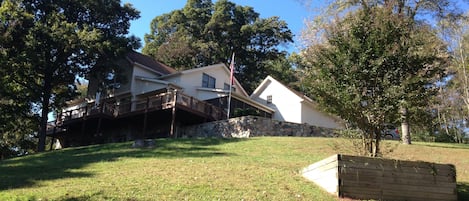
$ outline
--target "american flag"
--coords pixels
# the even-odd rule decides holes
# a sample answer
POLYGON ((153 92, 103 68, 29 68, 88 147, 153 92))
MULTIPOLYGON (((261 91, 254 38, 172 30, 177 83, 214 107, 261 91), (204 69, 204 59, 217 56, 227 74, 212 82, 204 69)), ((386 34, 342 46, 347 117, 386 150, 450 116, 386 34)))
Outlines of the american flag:
POLYGON ((235 65, 234 67, 235 59, 235 53, 233 53, 232 56, 230 67, 230 79, 231 87, 234 83, 234 71, 235 65))

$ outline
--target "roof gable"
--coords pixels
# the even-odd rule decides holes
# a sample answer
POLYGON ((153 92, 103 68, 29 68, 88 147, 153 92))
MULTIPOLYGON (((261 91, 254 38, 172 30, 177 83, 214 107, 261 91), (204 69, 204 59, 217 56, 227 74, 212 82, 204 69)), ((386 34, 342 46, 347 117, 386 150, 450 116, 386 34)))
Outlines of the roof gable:
POLYGON ((170 74, 177 72, 175 69, 168 66, 150 57, 134 51, 130 51, 126 56, 129 61, 134 64, 137 63, 161 75, 165 75, 170 74))
POLYGON ((269 85, 274 82, 275 83, 286 89, 293 94, 303 101, 307 101, 313 103, 314 103, 314 101, 305 95, 287 86, 279 81, 268 75, 254 91, 251 95, 250 97, 253 98, 253 97, 257 97, 265 91, 269 85))

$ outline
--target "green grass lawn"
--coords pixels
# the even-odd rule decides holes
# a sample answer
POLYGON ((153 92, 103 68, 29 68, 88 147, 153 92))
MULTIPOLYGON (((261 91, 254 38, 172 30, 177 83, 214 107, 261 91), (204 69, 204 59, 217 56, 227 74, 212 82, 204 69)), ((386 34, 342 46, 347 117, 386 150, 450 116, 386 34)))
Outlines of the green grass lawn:
MULTIPOLYGON (((177 200, 338 200, 299 175, 300 170, 310 164, 336 153, 353 154, 351 150, 341 145, 348 142, 344 139, 285 137, 260 137, 248 139, 157 139, 155 148, 131 149, 131 142, 74 148, 0 161, 0 200, 177 200)), ((386 141, 384 147, 394 148, 385 157, 409 160, 418 160, 441 163, 456 164, 459 196, 461 200, 469 198, 468 194, 469 174, 469 145, 440 144, 436 143, 417 143, 407 146, 394 141, 386 141)))

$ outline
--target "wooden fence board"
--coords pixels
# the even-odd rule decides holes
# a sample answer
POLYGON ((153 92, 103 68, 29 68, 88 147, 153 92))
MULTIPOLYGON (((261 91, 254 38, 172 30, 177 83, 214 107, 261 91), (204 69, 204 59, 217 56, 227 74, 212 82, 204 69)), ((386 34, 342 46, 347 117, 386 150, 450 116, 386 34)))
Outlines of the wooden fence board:
POLYGON ((433 186, 411 185, 394 184, 388 183, 380 183, 364 181, 350 181, 342 179, 340 183, 340 187, 345 186, 368 187, 380 189, 384 189, 389 190, 403 192, 429 192, 443 194, 451 194, 455 193, 450 189, 454 189, 455 186, 448 186, 450 185, 444 186, 441 185, 437 186, 433 186))
POLYGON ((365 183, 371 183, 375 185, 379 185, 381 186, 391 184, 397 184, 405 186, 433 186, 441 188, 453 188, 457 185, 455 183, 439 182, 431 182, 424 180, 405 179, 385 178, 379 178, 370 176, 366 177, 360 177, 358 180, 356 177, 342 176, 341 177, 341 183, 354 183, 358 182, 365 183))
POLYGON ((343 166, 342 171, 346 171, 349 169, 365 169, 385 171, 402 172, 419 174, 426 175, 438 175, 451 176, 455 176, 455 172, 453 169, 447 168, 443 169, 443 168, 436 169, 426 168, 417 168, 406 166, 397 167, 397 168, 381 164, 373 163, 352 163, 344 162, 340 161, 340 165, 342 168, 343 166))
POLYGON ((370 186, 350 185, 340 186, 340 193, 341 197, 346 197, 358 199, 367 199, 390 200, 456 200, 456 192, 450 193, 452 194, 426 191, 413 191, 409 189, 404 188, 400 190, 396 189, 383 188, 370 186))
POLYGON ((422 174, 418 174, 411 172, 397 172, 376 170, 364 169, 350 169, 347 171, 342 171, 341 167, 339 171, 342 178, 353 179, 378 179, 396 181, 407 181, 407 180, 420 182, 423 183, 433 184, 445 182, 449 182, 454 183, 456 182, 456 178, 452 176, 434 175, 422 174))
POLYGON ((445 169, 451 166, 454 170, 455 169, 454 165, 450 164, 440 164, 421 161, 407 161, 391 159, 375 158, 357 156, 343 155, 339 155, 340 161, 344 162, 359 163, 374 163, 381 164, 387 166, 393 166, 398 167, 396 166, 406 167, 423 168, 430 167, 445 169))
POLYGON ((324 188, 329 192, 342 197, 347 197, 359 199, 394 200, 408 200, 410 201, 437 200, 457 200, 456 183, 456 170, 454 165, 448 164, 439 164, 417 161, 406 161, 382 159, 342 155, 334 155, 309 166, 302 171, 303 175, 324 188))

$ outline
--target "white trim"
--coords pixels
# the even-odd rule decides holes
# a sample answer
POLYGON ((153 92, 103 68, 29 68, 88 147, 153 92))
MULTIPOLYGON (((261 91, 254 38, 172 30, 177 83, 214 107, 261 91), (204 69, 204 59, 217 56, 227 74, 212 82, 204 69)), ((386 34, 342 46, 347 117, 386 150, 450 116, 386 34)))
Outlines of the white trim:
POLYGON ((105 97, 107 98, 111 98, 118 97, 123 95, 127 95, 127 94, 131 95, 131 91, 130 90, 126 91, 116 94, 112 94, 112 96, 105 97))
POLYGON ((137 80, 149 82, 153 82, 155 83, 162 84, 170 86, 170 85, 180 89, 182 89, 182 87, 175 84, 171 82, 164 81, 157 78, 150 78, 139 76, 135 76, 134 79, 137 80))
POLYGON ((135 76, 134 79, 136 80, 145 81, 157 83, 162 84, 169 84, 170 82, 165 81, 155 78, 151 78, 140 76, 135 76))
POLYGON ((223 93, 227 93, 230 91, 218 88, 213 88, 199 87, 200 88, 196 88, 196 90, 205 91, 214 92, 223 93))
POLYGON ((273 79, 269 74, 259 85, 253 92, 250 96, 252 99, 255 96, 259 95, 267 86, 268 83, 269 85, 271 81, 272 83, 272 79, 273 79))

